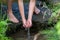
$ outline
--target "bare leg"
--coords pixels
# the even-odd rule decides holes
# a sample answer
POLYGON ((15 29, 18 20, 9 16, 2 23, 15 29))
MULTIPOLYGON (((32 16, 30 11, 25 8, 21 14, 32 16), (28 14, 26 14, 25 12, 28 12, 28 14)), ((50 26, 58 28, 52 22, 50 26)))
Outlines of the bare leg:
POLYGON ((9 20, 15 23, 18 23, 19 22, 15 17, 12 12, 12 0, 8 0, 8 14, 7 14, 9 18, 9 20))

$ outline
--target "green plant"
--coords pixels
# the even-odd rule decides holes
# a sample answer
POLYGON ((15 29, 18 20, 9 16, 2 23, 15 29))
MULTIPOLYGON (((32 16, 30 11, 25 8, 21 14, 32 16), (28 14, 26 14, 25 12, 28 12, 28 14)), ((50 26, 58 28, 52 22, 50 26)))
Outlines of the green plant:
POLYGON ((57 22, 53 25, 55 26, 51 28, 53 29, 49 29, 43 30, 42 29, 41 34, 45 34, 46 38, 46 40, 60 40, 60 2, 59 4, 55 4, 52 8, 52 14, 51 18, 50 18, 48 23, 52 23, 52 21, 56 21, 57 22))
POLYGON ((8 18, 4 19, 6 15, 6 12, 3 16, 2 13, 2 9, 0 9, 0 40, 13 40, 11 38, 7 37, 5 32, 7 31, 8 25, 7 20, 8 22, 8 18))
POLYGON ((0 40, 10 40, 10 38, 5 36, 7 35, 5 33, 8 27, 7 25, 7 23, 8 25, 7 20, 0 20, 0 40))
POLYGON ((60 3, 58 3, 54 5, 53 4, 53 8, 51 5, 52 14, 50 20, 49 18, 49 23, 52 23, 53 21, 56 22, 59 20, 60 20, 60 3))

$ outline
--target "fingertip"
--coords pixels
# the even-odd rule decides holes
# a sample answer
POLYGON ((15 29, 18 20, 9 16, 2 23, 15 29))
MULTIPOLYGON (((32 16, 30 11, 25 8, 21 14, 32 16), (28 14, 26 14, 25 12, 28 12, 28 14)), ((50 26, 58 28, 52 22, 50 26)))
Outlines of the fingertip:
POLYGON ((25 25, 22 26, 25 28, 25 25))

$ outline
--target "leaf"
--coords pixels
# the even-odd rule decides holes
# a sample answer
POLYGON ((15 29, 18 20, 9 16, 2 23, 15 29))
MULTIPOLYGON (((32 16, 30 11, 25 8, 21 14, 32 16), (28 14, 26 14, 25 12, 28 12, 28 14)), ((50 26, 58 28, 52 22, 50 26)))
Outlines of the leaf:
POLYGON ((59 30, 60 30, 60 22, 59 20, 55 26, 56 29, 59 30))
POLYGON ((7 22, 3 21, 2 21, 1 20, 0 25, 5 25, 3 26, 7 25, 7 22))

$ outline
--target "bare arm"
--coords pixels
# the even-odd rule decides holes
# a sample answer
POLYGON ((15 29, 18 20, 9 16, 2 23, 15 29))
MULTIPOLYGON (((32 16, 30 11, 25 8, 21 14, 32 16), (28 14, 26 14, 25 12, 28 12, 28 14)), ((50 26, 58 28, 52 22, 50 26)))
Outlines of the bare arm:
POLYGON ((24 10, 23 1, 24 0, 18 0, 19 9, 22 19, 22 21, 25 20, 24 10))
POLYGON ((32 20, 33 10, 34 12, 35 2, 37 0, 30 0, 29 9, 28 19, 32 20))
POLYGON ((28 28, 32 27, 32 19, 33 13, 35 6, 35 0, 30 0, 29 8, 29 12, 28 16, 27 23, 26 27, 28 28))
POLYGON ((23 26, 24 27, 26 27, 26 21, 25 17, 24 12, 23 0, 18 0, 19 10, 22 18, 23 26))

